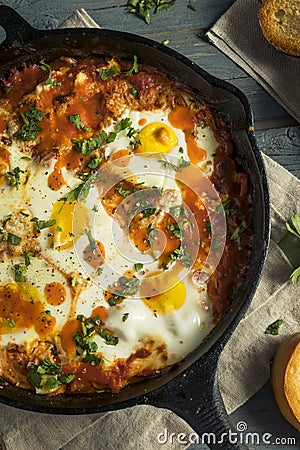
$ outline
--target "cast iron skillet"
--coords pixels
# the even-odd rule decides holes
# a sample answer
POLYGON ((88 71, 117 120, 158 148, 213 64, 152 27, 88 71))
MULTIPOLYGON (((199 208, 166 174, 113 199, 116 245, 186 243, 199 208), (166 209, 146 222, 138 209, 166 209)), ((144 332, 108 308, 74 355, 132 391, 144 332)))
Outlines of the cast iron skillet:
POLYGON ((244 94, 231 85, 208 74, 185 57, 162 45, 147 39, 127 33, 102 29, 64 29, 43 31, 32 28, 25 20, 9 7, 0 6, 0 24, 6 32, 6 38, 0 48, 0 76, 25 60, 36 62, 43 57, 50 59, 62 55, 76 56, 78 49, 133 56, 137 55, 138 61, 153 65, 189 84, 192 88, 200 93, 203 99, 215 109, 230 117, 233 139, 237 155, 241 168, 249 175, 253 208, 253 216, 254 242, 249 269, 243 284, 232 300, 230 307, 225 316, 206 341, 184 360, 170 371, 138 382, 123 389, 117 394, 107 393, 82 395, 45 397, 4 384, 1 394, 0 401, 11 406, 34 411, 61 414, 83 414, 107 411, 143 404, 147 404, 170 409, 187 421, 200 436, 204 432, 215 432, 217 443, 210 443, 210 449, 246 449, 243 445, 230 443, 228 437, 221 438, 222 433, 228 433, 231 425, 225 411, 217 383, 217 367, 220 354, 229 338, 248 307, 258 284, 265 259, 269 241, 269 197, 264 165, 253 134, 253 122, 251 110, 244 94))

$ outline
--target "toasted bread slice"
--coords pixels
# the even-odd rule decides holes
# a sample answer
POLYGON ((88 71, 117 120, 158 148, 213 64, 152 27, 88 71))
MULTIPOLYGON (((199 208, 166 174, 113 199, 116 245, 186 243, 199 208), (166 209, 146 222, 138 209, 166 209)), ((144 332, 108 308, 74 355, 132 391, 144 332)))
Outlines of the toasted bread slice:
POLYGON ((271 379, 272 388, 275 400, 283 416, 300 432, 300 386, 299 382, 300 376, 300 333, 297 333, 290 336, 281 343, 277 351, 272 364, 271 379))
POLYGON ((262 6, 260 10, 259 19, 262 31, 266 39, 275 47, 279 50, 294 56, 300 56, 300 0, 263 0, 262 6))

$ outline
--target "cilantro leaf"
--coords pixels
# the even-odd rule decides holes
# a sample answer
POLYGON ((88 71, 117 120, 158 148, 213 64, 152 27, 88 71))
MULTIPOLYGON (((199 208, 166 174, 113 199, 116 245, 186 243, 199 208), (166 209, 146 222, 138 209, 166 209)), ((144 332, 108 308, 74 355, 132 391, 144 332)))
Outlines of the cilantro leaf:
POLYGON ((89 154, 103 146, 107 138, 107 134, 103 129, 100 134, 101 135, 96 135, 94 134, 91 138, 83 140, 73 139, 72 142, 74 145, 75 150, 79 153, 81 153, 85 156, 88 156, 89 154))
POLYGON ((246 221, 244 220, 242 220, 241 224, 238 226, 232 234, 230 238, 230 239, 235 241, 237 243, 239 251, 240 250, 242 249, 241 242, 241 236, 242 232, 246 230, 248 227, 248 225, 246 221))
POLYGON ((26 273, 26 267, 22 265, 18 264, 16 264, 12 267, 14 267, 15 277, 15 281, 18 282, 26 282, 26 279, 24 274, 26 273))
POLYGON ((288 222, 286 222, 286 227, 289 232, 293 234, 300 239, 300 214, 297 213, 293 216, 292 215, 290 219, 290 223, 288 222))
POLYGON ((43 220, 39 220, 39 219, 35 217, 31 219, 30 222, 34 222, 35 224, 36 229, 38 232, 45 228, 51 227, 52 226, 56 224, 56 220, 54 219, 49 220, 47 221, 43 220))
POLYGON ((115 189, 115 191, 119 193, 121 196, 126 197, 130 194, 131 191, 130 190, 126 190, 121 187, 122 186, 117 186, 115 189))
POLYGON ((120 69, 115 65, 112 65, 111 67, 107 69, 101 68, 99 70, 99 75, 102 81, 105 81, 110 78, 114 75, 118 73, 120 73, 120 69))
POLYGON ((298 280, 299 278, 300 280, 300 265, 299 267, 295 269, 292 273, 290 277, 293 284, 296 284, 298 280))
POLYGON ((83 130, 89 132, 92 130, 89 127, 85 126, 80 117, 80 114, 74 114, 76 115, 72 115, 68 116, 69 121, 79 130, 83 130))
POLYGON ((15 167, 13 170, 6 173, 6 176, 9 181, 10 185, 14 186, 17 189, 17 191, 20 185, 20 174, 25 172, 18 167, 15 167))
POLYGON ((266 334, 278 335, 279 334, 279 330, 280 326, 285 322, 281 319, 279 319, 275 321, 266 328, 265 333, 266 334))
POLYGON ((76 201, 79 200, 85 200, 87 197, 89 193, 90 187, 90 183, 84 182, 80 184, 75 188, 66 194, 65 196, 60 198, 59 201, 70 202, 76 201))
POLYGON ((44 112, 35 108, 31 106, 25 114, 21 112, 20 113, 21 118, 23 123, 20 129, 13 134, 13 136, 18 138, 24 141, 35 140, 40 130, 38 123, 42 120, 45 114, 44 112))
POLYGON ((105 330, 101 329, 96 329, 97 334, 98 334, 103 338, 105 343, 108 345, 114 345, 114 346, 118 344, 119 340, 119 338, 108 333, 105 330))

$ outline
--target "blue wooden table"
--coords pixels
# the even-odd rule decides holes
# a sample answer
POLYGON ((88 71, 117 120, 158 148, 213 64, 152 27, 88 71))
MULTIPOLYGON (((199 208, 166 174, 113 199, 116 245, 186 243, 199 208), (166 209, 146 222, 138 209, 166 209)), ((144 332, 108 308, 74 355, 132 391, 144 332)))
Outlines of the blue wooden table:
MULTIPOLYGON (((50 29, 55 28, 77 9, 84 8, 102 27, 139 34, 160 42, 167 40, 169 46, 191 59, 210 73, 235 85, 245 93, 252 107, 254 113, 257 142, 261 150, 281 164, 296 176, 300 178, 300 128, 292 117, 281 107, 251 78, 241 69, 217 49, 205 42, 199 37, 230 7, 234 0, 177 0, 176 4, 169 11, 161 12, 153 17, 151 24, 147 25, 144 21, 126 10, 126 0, 50 0, 2 0, 2 4, 12 7, 18 12, 34 27, 42 29, 50 29)), ((235 423, 242 421, 247 423, 249 432, 270 433, 278 437, 298 437, 299 443, 299 434, 282 418, 274 403, 268 382, 255 396, 230 416, 235 423)), ((249 448, 267 450, 276 448, 291 450, 300 447, 287 445, 284 441, 277 445, 254 445, 249 448)), ((0 26, 0 42, 5 38, 0 26)), ((207 448, 206 446, 193 446, 199 450, 207 448)))

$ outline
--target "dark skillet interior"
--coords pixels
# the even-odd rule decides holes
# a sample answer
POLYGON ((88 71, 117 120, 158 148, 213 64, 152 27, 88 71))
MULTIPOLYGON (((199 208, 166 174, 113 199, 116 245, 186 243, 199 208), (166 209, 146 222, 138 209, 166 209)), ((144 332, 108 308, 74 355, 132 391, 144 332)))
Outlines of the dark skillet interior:
POLYGON ((80 51, 125 55, 130 59, 137 54, 138 61, 152 65, 176 78, 189 84, 193 90, 199 93, 200 97, 214 109, 229 117, 236 154, 241 168, 249 175, 253 210, 252 224, 254 232, 254 240, 249 269, 243 285, 235 295, 225 316, 206 341, 181 363, 170 371, 151 378, 147 378, 124 388, 117 394, 60 395, 51 397, 45 397, 10 386, 6 386, 1 391, 1 401, 19 407, 43 412, 70 413, 83 413, 101 411, 129 406, 147 401, 145 394, 163 385, 184 371, 215 345, 223 346, 247 308, 253 296, 260 277, 269 241, 269 202, 267 185, 263 162, 255 143, 251 111, 245 96, 234 87, 209 75, 193 63, 178 53, 162 45, 135 35, 114 31, 93 29, 41 31, 26 26, 23 36, 18 31, 14 42, 12 32, 8 35, 10 42, 6 41, 2 47, 6 47, 0 54, 0 76, 4 75, 12 68, 25 61, 38 62, 43 56, 48 60, 61 56, 73 56, 80 55, 80 51))

